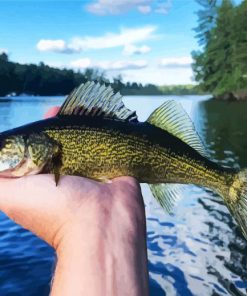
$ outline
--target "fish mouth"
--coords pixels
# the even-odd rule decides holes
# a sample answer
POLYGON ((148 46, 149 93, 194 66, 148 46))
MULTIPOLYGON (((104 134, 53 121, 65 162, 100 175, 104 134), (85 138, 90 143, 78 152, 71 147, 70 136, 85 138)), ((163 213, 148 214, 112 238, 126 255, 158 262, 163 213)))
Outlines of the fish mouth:
POLYGON ((18 177, 14 175, 14 171, 20 169, 23 165, 25 163, 25 159, 23 159, 16 167, 2 171, 0 173, 0 177, 7 178, 16 178, 18 177))
POLYGON ((0 177, 5 178, 16 178, 29 175, 33 175, 37 174, 41 172, 45 165, 45 164, 39 167, 36 165, 34 163, 30 157, 28 156, 30 155, 26 155, 20 162, 16 167, 5 170, 0 172, 0 177))

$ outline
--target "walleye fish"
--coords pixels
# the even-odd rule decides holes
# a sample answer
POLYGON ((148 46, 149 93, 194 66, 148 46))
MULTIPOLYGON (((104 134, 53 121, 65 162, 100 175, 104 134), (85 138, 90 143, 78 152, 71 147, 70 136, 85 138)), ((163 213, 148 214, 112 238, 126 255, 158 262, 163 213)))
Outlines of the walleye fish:
POLYGON ((205 150, 192 122, 187 114, 179 104, 173 101, 167 101, 152 113, 146 122, 139 122, 136 113, 126 108, 119 93, 114 94, 112 88, 92 82, 87 82, 76 89, 67 97, 56 117, 43 120, 0 133, 0 177, 18 177, 41 173, 54 173, 56 185, 58 184, 60 175, 73 175, 82 176, 104 182, 115 177, 124 176, 131 176, 136 178, 139 182, 148 183, 154 196, 162 206, 169 212, 177 198, 180 184, 193 184, 210 188, 219 194, 238 223, 247 240, 247 170, 237 171, 233 169, 220 166, 207 158, 205 150))

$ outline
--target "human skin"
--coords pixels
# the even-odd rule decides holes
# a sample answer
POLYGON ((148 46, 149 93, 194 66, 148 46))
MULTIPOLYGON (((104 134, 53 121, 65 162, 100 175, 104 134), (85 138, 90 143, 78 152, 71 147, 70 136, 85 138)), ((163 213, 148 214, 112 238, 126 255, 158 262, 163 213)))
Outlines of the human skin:
MULTIPOLYGON (((51 296, 108 295, 148 295, 148 279, 146 241, 146 225, 144 205, 139 184, 133 177, 122 177, 114 179, 111 183, 101 183, 81 177, 71 176, 62 176, 56 188, 53 175, 43 174, 14 179, 0 178, 0 209, 18 224, 31 231, 56 249, 57 263, 51 291, 51 296)), ((58 106, 49 111, 46 117, 54 116, 58 110, 58 106)))

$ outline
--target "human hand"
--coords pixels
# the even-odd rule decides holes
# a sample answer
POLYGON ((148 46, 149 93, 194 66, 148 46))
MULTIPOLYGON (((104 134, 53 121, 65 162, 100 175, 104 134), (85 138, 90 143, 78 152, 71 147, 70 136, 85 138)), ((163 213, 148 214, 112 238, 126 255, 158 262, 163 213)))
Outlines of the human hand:
MULTIPOLYGON (((105 258, 118 256, 121 261, 117 265, 128 273, 138 283, 138 276, 144 272, 142 282, 147 280, 146 264, 145 225, 145 217, 144 206, 139 184, 136 180, 130 177, 123 177, 117 178, 106 184, 75 176, 62 176, 59 185, 55 186, 54 176, 47 174, 28 176, 16 179, 0 178, 0 210, 4 211, 11 219, 37 235, 56 249, 59 259, 63 266, 70 257, 69 267, 74 260, 73 266, 77 266, 76 261, 81 261, 80 266, 87 266, 86 271, 91 270, 94 275, 93 280, 89 287, 95 286, 96 291, 95 280, 95 271, 102 269, 105 273, 106 265, 105 258), (73 254, 77 254, 73 261, 73 254), (134 264, 134 269, 129 268, 134 264)), ((65 270, 61 267, 56 282, 64 284, 57 284, 53 289, 54 295, 62 295, 61 291, 70 286, 69 291, 71 296, 71 284, 65 285, 67 276, 63 275, 65 270)), ((127 279, 125 285, 121 275, 119 283, 124 289, 124 294, 131 281, 127 279)), ((92 279, 85 276, 84 281, 86 286, 92 279)), ((53 109, 49 115, 55 115, 58 109, 53 109)), ((79 286, 77 282, 74 286, 79 286)))
POLYGON ((13 220, 27 229, 33 232, 52 246, 57 249, 60 243, 69 236, 74 227, 81 224, 91 224, 86 228, 102 227, 101 223, 104 216, 108 215, 117 220, 115 223, 120 222, 122 217, 125 225, 131 231, 136 220, 144 224, 144 212, 142 199, 139 186, 134 179, 127 177, 116 178, 111 184, 100 183, 89 179, 73 176, 67 176, 61 177, 58 187, 56 187, 53 175, 40 175, 28 176, 16 179, 0 178, 0 209, 4 212, 13 220), (126 215, 125 220, 122 216, 126 215))

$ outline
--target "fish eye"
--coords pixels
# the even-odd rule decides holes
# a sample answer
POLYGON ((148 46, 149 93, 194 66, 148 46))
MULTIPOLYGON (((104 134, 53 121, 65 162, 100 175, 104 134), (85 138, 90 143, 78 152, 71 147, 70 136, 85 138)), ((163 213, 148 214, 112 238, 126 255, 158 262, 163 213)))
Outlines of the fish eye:
POLYGON ((2 149, 17 151, 17 147, 22 148, 24 146, 23 139, 22 137, 17 137, 9 136, 11 137, 7 137, 1 138, 0 136, 0 150, 4 150, 2 149))

